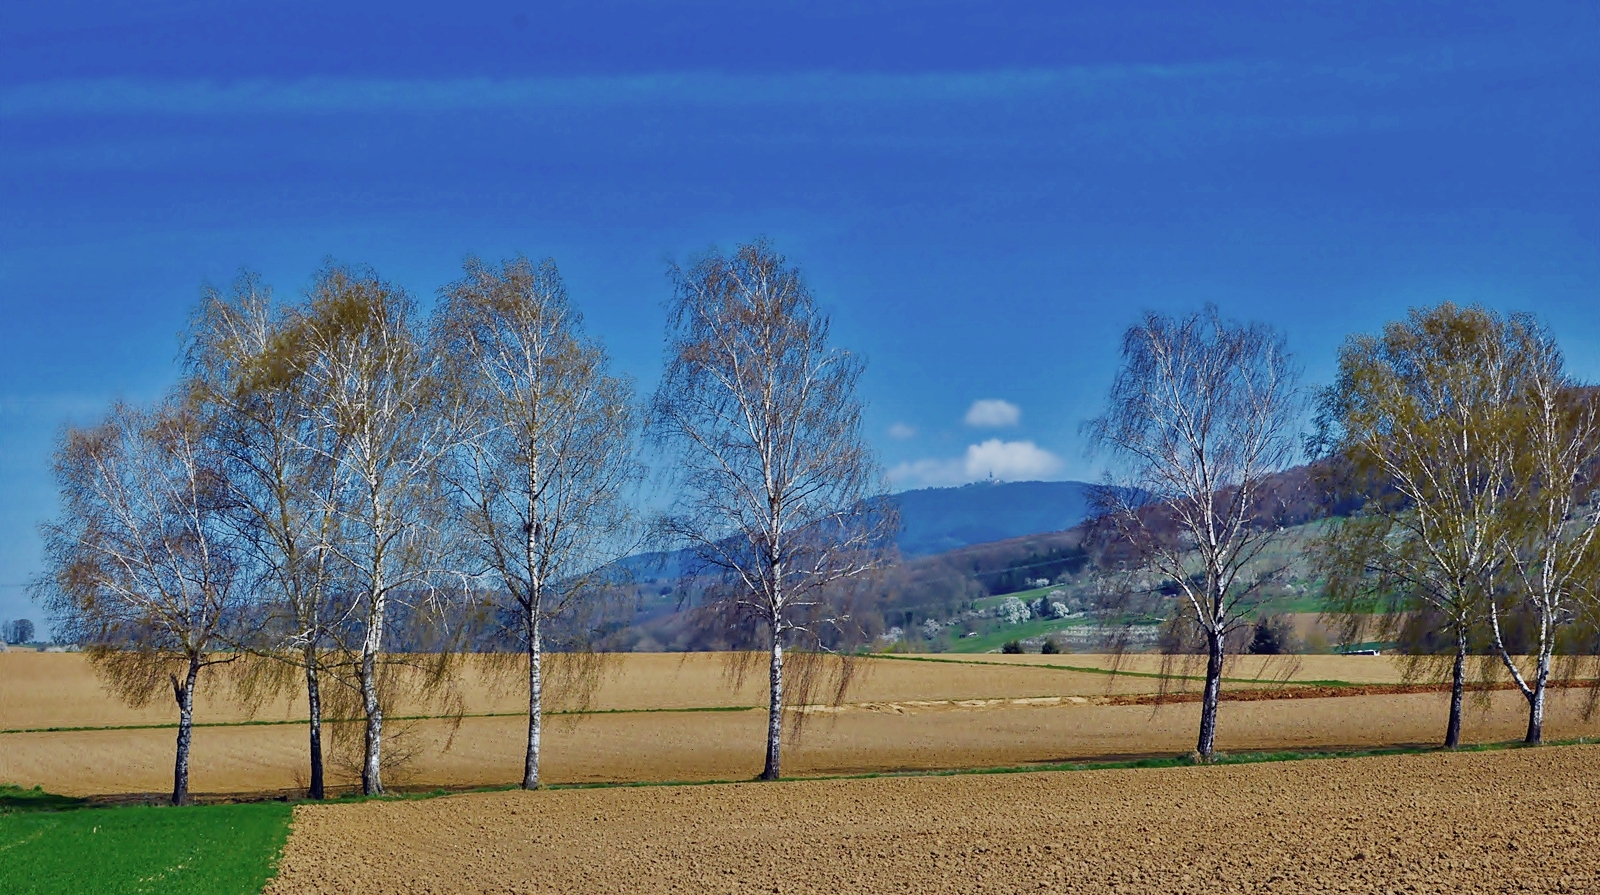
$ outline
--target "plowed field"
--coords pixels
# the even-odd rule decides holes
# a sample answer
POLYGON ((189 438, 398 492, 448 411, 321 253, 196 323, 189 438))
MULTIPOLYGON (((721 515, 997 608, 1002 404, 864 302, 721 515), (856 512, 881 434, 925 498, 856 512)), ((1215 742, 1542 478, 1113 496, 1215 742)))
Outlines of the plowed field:
POLYGON ((1082 893, 1587 892, 1600 890, 1600 748, 1552 747, 1494 753, 1421 755, 1228 767, 789 782, 784 783, 475 794, 428 800, 300 807, 271 895, 330 893, 1000 892, 1045 891, 1082 893))

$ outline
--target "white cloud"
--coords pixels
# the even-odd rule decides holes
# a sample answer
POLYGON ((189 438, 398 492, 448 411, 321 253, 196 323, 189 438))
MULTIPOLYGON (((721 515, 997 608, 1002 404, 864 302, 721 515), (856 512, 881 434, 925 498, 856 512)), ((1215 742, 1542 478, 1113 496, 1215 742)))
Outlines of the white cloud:
POLYGON ((1010 402, 999 399, 983 399, 974 402, 966 413, 964 421, 967 425, 977 427, 1002 427, 1015 425, 1019 422, 1021 413, 1020 408, 1010 402))
POLYGON ((1004 442, 998 439, 989 439, 979 444, 968 446, 963 467, 970 480, 990 477, 1008 481, 1040 479, 1059 473, 1063 465, 1061 458, 1049 451, 1038 447, 1031 441, 1004 442))
POLYGON ((896 486, 904 488, 953 486, 989 478, 1004 481, 1020 481, 1046 479, 1059 474, 1065 465, 1060 457, 1030 441, 1003 441, 999 439, 989 439, 981 443, 968 446, 963 457, 946 459, 924 459, 898 464, 889 471, 889 477, 896 486))
POLYGON ((888 428, 888 434, 893 438, 901 440, 909 439, 914 437, 918 434, 918 430, 914 427, 900 422, 895 422, 888 428))

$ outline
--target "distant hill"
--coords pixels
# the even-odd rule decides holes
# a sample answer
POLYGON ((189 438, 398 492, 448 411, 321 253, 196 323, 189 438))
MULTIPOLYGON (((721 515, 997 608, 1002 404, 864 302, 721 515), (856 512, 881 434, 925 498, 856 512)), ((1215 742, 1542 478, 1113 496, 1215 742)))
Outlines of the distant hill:
MULTIPOLYGON (((870 639, 898 627, 909 640, 924 636, 918 626, 930 619, 944 624, 963 617, 981 601, 1037 589, 1041 578, 1060 588, 1069 605, 1094 605, 1094 567, 1117 563, 1121 543, 1088 523, 1090 485, 1080 482, 1022 482, 911 491, 891 496, 902 507, 901 561, 882 572, 852 610, 852 616, 870 639)), ((1272 476, 1263 490, 1264 517, 1292 531, 1263 561, 1284 566, 1288 573, 1265 593, 1276 612, 1319 612, 1317 585, 1302 555, 1307 539, 1315 533, 1305 524, 1354 511, 1357 504, 1334 489, 1327 471, 1300 466, 1272 476)), ((690 650, 748 648, 750 643, 731 640, 716 619, 694 619, 681 602, 681 553, 634 556, 639 576, 637 609, 632 619, 612 629, 605 648, 616 650, 690 650)), ((1157 616, 1166 612, 1159 600, 1149 608, 1157 616)))
MULTIPOLYGON (((1075 481, 1052 482, 1033 481, 1027 482, 980 482, 957 487, 918 489, 889 496, 900 508, 902 528, 896 540, 900 553, 907 558, 927 556, 970 546, 1075 528, 1090 517, 1089 484, 1075 481)), ((636 574, 647 578, 669 580, 678 577, 689 563, 683 551, 637 553, 622 562, 636 574)))
POLYGON ((1089 484, 1075 481, 981 482, 958 487, 919 489, 893 495, 900 508, 903 528, 897 544, 906 557, 926 556, 968 546, 1035 534, 1067 530, 1080 524, 1090 516, 1089 484))

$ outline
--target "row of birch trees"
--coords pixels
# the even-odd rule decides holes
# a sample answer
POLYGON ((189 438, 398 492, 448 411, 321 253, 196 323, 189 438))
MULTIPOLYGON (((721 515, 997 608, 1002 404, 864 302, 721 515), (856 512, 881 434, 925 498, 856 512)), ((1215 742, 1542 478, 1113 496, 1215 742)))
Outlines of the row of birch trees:
POLYGON ((1360 497, 1361 510, 1331 529, 1319 546, 1331 607, 1344 615, 1350 633, 1364 629, 1411 646, 1420 660, 1446 659, 1452 693, 1444 744, 1458 746, 1469 653, 1476 653, 1503 667, 1528 703, 1527 743, 1541 743, 1547 692, 1556 655, 1593 654, 1600 600, 1600 393, 1570 375, 1554 335, 1531 316, 1447 304, 1415 311, 1376 334, 1353 337, 1341 351, 1338 378, 1320 401, 1320 437, 1343 463, 1342 491, 1360 497))
POLYGON ((1411 655, 1414 675, 1446 669, 1451 695, 1444 745, 1458 746, 1470 655, 1502 667, 1528 702, 1527 743, 1539 743, 1555 657, 1596 653, 1600 606, 1600 393, 1570 375, 1554 336, 1531 316, 1446 304, 1415 310, 1376 335, 1354 334, 1341 347, 1335 384, 1308 395, 1282 334, 1269 327, 1227 320, 1213 307, 1180 318, 1151 312, 1128 330, 1105 413, 1087 423, 1086 432, 1116 471, 1100 495, 1109 556, 1178 586, 1172 647, 1207 657, 1197 753, 1205 760, 1213 755, 1223 669, 1231 644, 1258 616, 1264 586, 1287 570, 1279 547, 1288 510, 1301 496, 1287 493, 1280 472, 1302 454, 1301 433, 1307 412, 1314 412, 1310 451, 1317 502, 1353 510, 1326 521, 1310 550, 1332 616, 1341 621, 1347 643, 1366 636, 1399 642, 1411 655))
POLYGON ((309 710, 309 796, 325 796, 324 719, 361 721, 361 791, 383 793, 385 711, 405 688, 448 686, 470 633, 488 623, 515 637, 525 652, 528 706, 524 787, 538 787, 546 650, 553 635, 561 656, 581 657, 646 531, 696 558, 705 596, 696 608, 769 656, 771 713, 763 777, 779 776, 783 705, 805 700, 816 677, 814 655, 841 643, 848 620, 824 592, 881 564, 896 521, 881 499, 885 483, 860 433, 859 357, 830 346, 828 322, 796 269, 762 241, 673 270, 665 374, 647 402, 587 334, 552 261, 467 262, 462 278, 442 289, 430 317, 405 290, 367 270, 331 265, 319 272, 301 302, 280 303, 255 276, 242 276, 229 291, 207 290, 190 324, 180 384, 152 407, 118 402, 98 424, 67 429, 55 456, 61 515, 44 526, 47 566, 34 591, 54 614, 59 638, 81 643, 117 693, 143 704, 170 686, 179 714, 172 801, 186 802, 195 692, 203 673, 218 664, 249 665, 248 682, 296 680, 309 710), (676 499, 646 527, 636 509, 641 442, 654 445, 676 499), (797 648, 802 665, 786 678, 785 651, 797 648))
MULTIPOLYGON (((849 607, 851 587, 888 562, 898 521, 880 469, 861 432, 860 356, 832 346, 829 323, 797 270, 762 241, 672 271, 663 375, 645 401, 588 335, 552 261, 469 262, 425 317, 411 294, 367 270, 328 265, 299 302, 279 302, 255 276, 205 293, 188 330, 181 382, 155 405, 115 404, 100 423, 66 430, 54 459, 62 513, 44 528, 48 564, 34 591, 52 610, 60 638, 83 644, 114 690, 137 704, 170 688, 179 714, 173 802, 186 801, 195 688, 212 665, 248 665, 247 681, 292 682, 307 698, 309 795, 325 795, 323 720, 359 721, 362 792, 383 792, 385 712, 408 687, 447 693, 472 636, 488 625, 521 645, 529 701, 523 786, 538 787, 547 653, 581 662, 646 533, 685 555, 700 616, 767 663, 770 701, 762 778, 780 777, 785 707, 810 701, 830 652, 837 699, 850 679, 849 649, 861 641, 849 607), (648 521, 636 510, 647 445, 670 500, 648 521)), ((1127 330, 1106 410, 1085 428, 1111 469, 1096 530, 1122 564, 1178 586, 1173 642, 1207 658, 1197 754, 1212 757, 1226 655, 1258 613, 1289 503, 1279 475, 1303 456, 1302 426, 1315 410, 1314 468, 1323 472, 1323 501, 1355 507, 1327 524, 1313 551, 1333 611, 1350 626, 1416 645, 1420 666, 1443 660, 1453 685, 1445 745, 1457 746, 1469 654, 1500 662, 1529 702, 1528 742, 1538 742, 1556 656, 1592 650, 1600 580, 1600 428, 1594 391, 1570 376, 1554 338, 1533 318, 1443 304, 1344 343, 1334 386, 1309 394, 1281 332, 1225 319, 1212 307, 1181 317, 1149 313, 1127 330)))

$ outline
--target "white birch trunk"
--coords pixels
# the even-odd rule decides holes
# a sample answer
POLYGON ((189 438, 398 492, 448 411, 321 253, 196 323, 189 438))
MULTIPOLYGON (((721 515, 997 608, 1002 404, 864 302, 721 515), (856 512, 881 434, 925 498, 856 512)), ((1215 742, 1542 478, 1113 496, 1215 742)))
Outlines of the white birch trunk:
POLYGON ((1209 761, 1213 757, 1224 653, 1224 638, 1222 630, 1207 630, 1208 658, 1207 673, 1203 694, 1201 719, 1197 745, 1197 752, 1202 760, 1209 761))
POLYGON ((523 788, 531 790, 539 787, 539 767, 542 727, 542 641, 541 620, 544 578, 542 573, 543 527, 540 517, 540 462, 536 452, 529 460, 527 479, 528 490, 526 555, 529 583, 525 613, 529 667, 529 718, 523 788))
POLYGON ((180 683, 176 676, 172 676, 175 699, 178 705, 180 714, 176 745, 174 772, 174 785, 171 799, 172 805, 183 805, 189 802, 189 765, 192 736, 194 690, 199 668, 199 662, 191 658, 184 682, 180 683))
POLYGON ((1505 667, 1529 705, 1529 719, 1525 737, 1525 745, 1539 745, 1542 741, 1542 725, 1550 663, 1554 642, 1548 619, 1550 614, 1547 604, 1536 604, 1540 622, 1534 679, 1531 685, 1522 674, 1504 640, 1499 620, 1498 607, 1491 603, 1490 618, 1496 648, 1505 667))
POLYGON ((531 790, 540 787, 539 768, 542 725, 542 638, 539 619, 535 616, 530 619, 528 640, 529 682, 529 717, 523 788, 531 790))
POLYGON ((783 651, 778 626, 774 622, 769 677, 769 718, 767 732, 765 767, 761 775, 762 780, 778 780, 781 773, 780 763, 783 693, 782 673, 783 667, 783 651))
POLYGON ((362 782, 364 795, 382 794, 381 768, 382 712, 376 681, 376 660, 382 645, 383 619, 385 608, 385 595, 379 590, 374 593, 362 648, 360 672, 360 686, 366 722, 362 782))
MULTIPOLYGON (((310 773, 308 797, 317 801, 325 798, 325 778, 322 739, 322 707, 320 691, 320 674, 321 656, 318 650, 322 631, 320 604, 323 595, 324 567, 327 555, 325 551, 318 551, 317 583, 313 591, 315 597, 308 599, 302 597, 300 619, 307 638, 302 653, 302 663, 304 667, 308 702, 309 752, 310 773)), ((325 536, 327 523, 324 518, 323 531, 325 536)))
POLYGON ((1458 620, 1456 636, 1456 650, 1452 672, 1452 685, 1450 709, 1444 747, 1450 749, 1458 748, 1460 741, 1464 687, 1466 650, 1466 633, 1462 624, 1458 620))
POLYGON ((319 675, 313 646, 305 651, 305 672, 308 701, 310 777, 308 791, 308 798, 319 800, 325 798, 322 740, 322 712, 319 675))
POLYGON ((1550 657, 1547 650, 1542 650, 1538 660, 1535 682, 1529 697, 1529 721, 1524 743, 1531 745, 1538 745, 1542 743, 1542 727, 1550 666, 1550 657))

